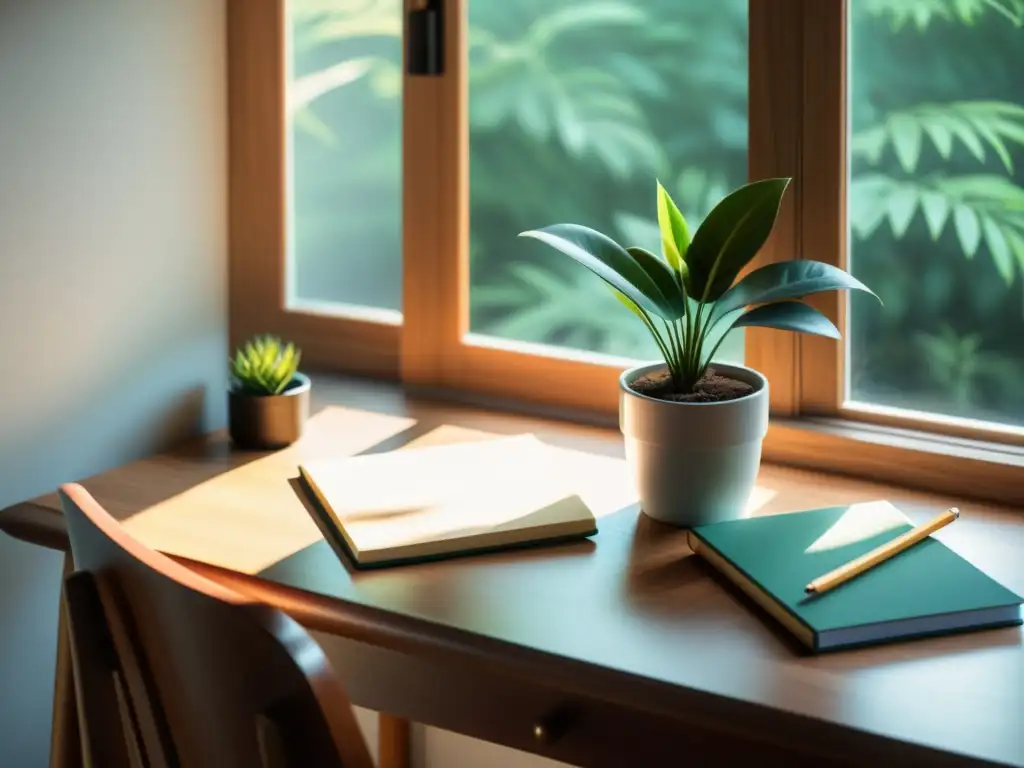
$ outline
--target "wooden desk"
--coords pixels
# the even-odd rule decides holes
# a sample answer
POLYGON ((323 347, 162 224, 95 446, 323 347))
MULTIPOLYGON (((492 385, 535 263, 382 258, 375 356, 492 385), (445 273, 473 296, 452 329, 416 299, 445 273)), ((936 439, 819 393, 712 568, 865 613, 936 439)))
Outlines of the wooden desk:
MULTIPOLYGON (((787 765, 1024 765, 1024 641, 1019 627, 808 657, 749 602, 689 553, 681 533, 639 516, 626 488, 621 443, 617 433, 415 401, 391 386, 320 378, 314 384, 314 406, 342 405, 321 414, 307 440, 287 453, 267 455, 235 453, 220 433, 84 481, 84 485, 140 539, 239 590, 281 607, 320 636, 357 705, 577 764, 603 766, 744 765, 777 758, 787 765), (533 432, 548 442, 588 454, 579 466, 584 495, 600 515, 600 532, 593 542, 362 573, 350 572, 328 547, 288 484, 298 457, 389 450, 415 440, 433 442, 477 437, 467 430, 506 433, 533 432), (204 483, 234 469, 230 483, 204 483), (536 738, 536 725, 553 738, 536 738)), ((758 514, 889 497, 917 515, 958 501, 765 465, 753 503, 758 514)), ((1024 592, 1024 514, 960 501, 964 518, 937 536, 1015 591, 1024 592)), ((0 527, 19 538, 61 549, 67 544, 55 496, 46 496, 0 512, 0 527)), ((58 670, 57 709, 67 711, 66 670, 58 670)))

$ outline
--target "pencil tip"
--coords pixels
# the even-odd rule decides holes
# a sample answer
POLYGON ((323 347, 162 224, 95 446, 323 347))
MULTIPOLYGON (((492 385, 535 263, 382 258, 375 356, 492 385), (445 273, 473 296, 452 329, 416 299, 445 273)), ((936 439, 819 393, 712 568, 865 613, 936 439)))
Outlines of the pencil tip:
POLYGON ((957 507, 953 507, 949 510, 953 513, 954 519, 958 519, 960 515, 960 511, 957 507))

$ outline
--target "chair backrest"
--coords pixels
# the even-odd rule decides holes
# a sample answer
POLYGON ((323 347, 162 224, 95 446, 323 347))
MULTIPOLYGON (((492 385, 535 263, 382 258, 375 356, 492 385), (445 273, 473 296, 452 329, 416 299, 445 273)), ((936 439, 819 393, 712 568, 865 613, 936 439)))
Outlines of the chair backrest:
POLYGON ((278 610, 239 595, 134 540, 80 485, 61 486, 60 498, 69 531, 74 569, 64 583, 84 754, 96 768, 313 768, 370 768, 372 762, 344 690, 317 644, 300 625, 278 610))

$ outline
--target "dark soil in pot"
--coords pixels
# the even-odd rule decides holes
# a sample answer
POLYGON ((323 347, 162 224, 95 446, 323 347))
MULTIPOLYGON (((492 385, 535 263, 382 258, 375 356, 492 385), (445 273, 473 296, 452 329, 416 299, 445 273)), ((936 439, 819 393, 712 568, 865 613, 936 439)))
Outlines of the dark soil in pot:
POLYGON ((675 402, 694 403, 720 402, 738 399, 753 393, 754 389, 749 383, 717 374, 714 369, 708 368, 706 374, 697 383, 691 393, 675 393, 671 377, 666 367, 639 377, 630 386, 635 392, 652 398, 675 402))

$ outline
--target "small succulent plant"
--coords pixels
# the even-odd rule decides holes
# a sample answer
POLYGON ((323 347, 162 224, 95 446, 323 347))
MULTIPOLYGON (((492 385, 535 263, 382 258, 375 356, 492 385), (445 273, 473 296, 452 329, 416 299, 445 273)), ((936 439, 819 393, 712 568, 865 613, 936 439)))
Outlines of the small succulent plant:
POLYGON ((232 384, 235 391, 243 394, 260 395, 277 395, 283 393, 293 381, 297 372, 301 357, 301 351, 292 342, 284 343, 277 337, 269 335, 261 335, 253 338, 237 350, 235 358, 230 363, 233 380, 232 384))

